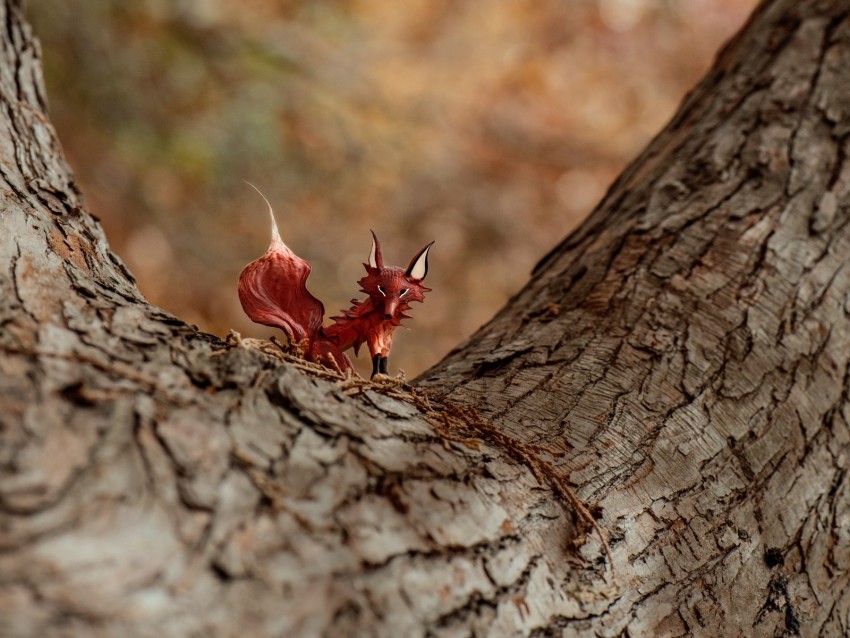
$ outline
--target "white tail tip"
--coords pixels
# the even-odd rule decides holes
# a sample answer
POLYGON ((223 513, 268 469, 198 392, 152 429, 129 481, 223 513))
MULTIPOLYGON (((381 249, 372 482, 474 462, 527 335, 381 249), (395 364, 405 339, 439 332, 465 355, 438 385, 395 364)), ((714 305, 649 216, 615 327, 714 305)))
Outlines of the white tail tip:
POLYGON ((263 199, 267 205, 271 223, 271 245, 278 243, 283 243, 279 233, 271 204, 261 191, 254 185, 246 180, 243 179, 243 181, 256 191, 263 199))

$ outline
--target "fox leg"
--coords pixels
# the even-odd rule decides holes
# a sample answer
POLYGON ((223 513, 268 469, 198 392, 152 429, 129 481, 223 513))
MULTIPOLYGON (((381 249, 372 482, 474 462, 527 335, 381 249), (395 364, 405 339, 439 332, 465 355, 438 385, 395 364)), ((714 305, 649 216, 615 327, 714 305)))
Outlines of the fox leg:
POLYGON ((388 356, 383 356, 379 353, 377 353, 372 356, 372 367, 373 367, 370 379, 374 378, 377 374, 388 375, 388 356))

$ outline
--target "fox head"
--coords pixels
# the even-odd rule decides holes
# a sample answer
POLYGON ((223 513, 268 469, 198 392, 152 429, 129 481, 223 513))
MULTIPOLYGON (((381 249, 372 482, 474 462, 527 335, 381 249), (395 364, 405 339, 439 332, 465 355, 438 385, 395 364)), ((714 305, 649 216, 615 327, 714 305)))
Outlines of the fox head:
POLYGON ((368 261, 364 266, 368 274, 359 281, 362 291, 369 295, 374 307, 384 319, 398 324, 400 319, 408 317, 403 312, 410 308, 409 303, 413 301, 423 302, 425 293, 431 290, 422 284, 428 270, 428 253, 434 242, 429 243, 414 256, 406 269, 393 266, 384 266, 380 244, 374 232, 372 232, 373 241, 368 261))

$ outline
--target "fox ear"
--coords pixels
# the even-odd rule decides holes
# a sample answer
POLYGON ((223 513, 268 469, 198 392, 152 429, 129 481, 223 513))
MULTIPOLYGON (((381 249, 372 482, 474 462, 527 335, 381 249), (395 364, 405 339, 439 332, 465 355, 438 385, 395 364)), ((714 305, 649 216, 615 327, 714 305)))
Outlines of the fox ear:
POLYGON ((371 268, 378 269, 384 268, 380 244, 377 237, 373 231, 370 231, 372 235, 372 246, 368 260, 368 264, 371 268))
POLYGON ((405 273, 406 276, 412 279, 419 280, 423 280, 427 274, 428 270, 428 253, 434 242, 432 241, 417 253, 411 261, 405 273))

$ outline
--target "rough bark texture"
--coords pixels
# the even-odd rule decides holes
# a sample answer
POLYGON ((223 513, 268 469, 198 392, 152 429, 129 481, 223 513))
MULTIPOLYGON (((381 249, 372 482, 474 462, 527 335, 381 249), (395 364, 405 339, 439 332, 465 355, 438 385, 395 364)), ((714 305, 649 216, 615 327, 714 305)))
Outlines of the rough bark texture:
POLYGON ((449 400, 478 405, 484 417, 518 439, 551 447, 555 466, 579 485, 581 498, 601 505, 623 578, 605 617, 640 634, 772 635, 782 630, 810 635, 850 636, 850 486, 847 479, 850 366, 850 141, 850 7, 844 2, 776 2, 763 5, 750 26, 721 55, 716 66, 665 131, 617 183, 584 226, 541 262, 529 286, 489 325, 429 374, 427 385, 447 392, 449 400))
POLYGON ((850 629, 850 490, 846 471, 850 446, 850 96, 850 8, 843 2, 766 2, 673 121, 622 177, 584 226, 542 261, 528 286, 488 325, 422 379, 417 390, 341 379, 197 332, 145 302, 80 201, 45 113, 38 50, 14 0, 4 0, 0 86, 0 438, 0 636, 338 636, 594 635, 605 636, 844 636, 850 629), (587 524, 587 511, 571 503, 566 478, 599 518, 601 531, 587 524))

